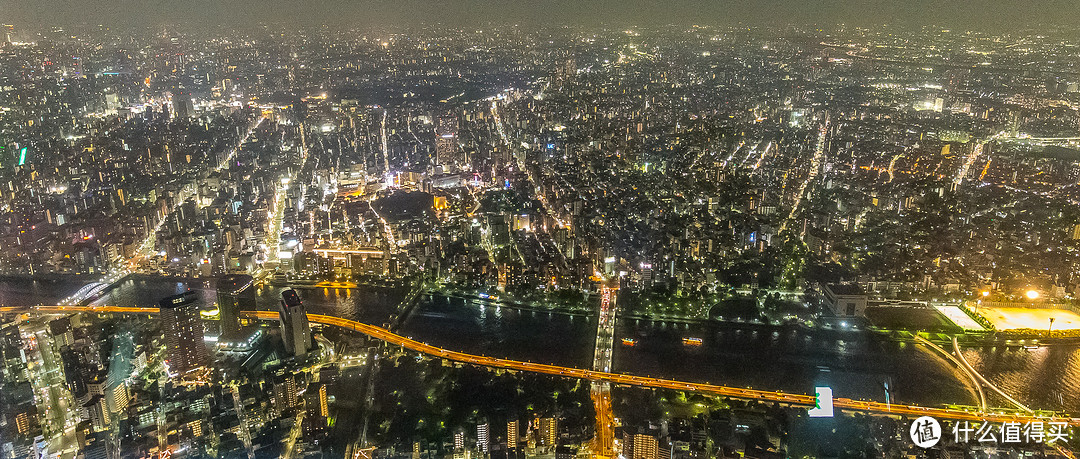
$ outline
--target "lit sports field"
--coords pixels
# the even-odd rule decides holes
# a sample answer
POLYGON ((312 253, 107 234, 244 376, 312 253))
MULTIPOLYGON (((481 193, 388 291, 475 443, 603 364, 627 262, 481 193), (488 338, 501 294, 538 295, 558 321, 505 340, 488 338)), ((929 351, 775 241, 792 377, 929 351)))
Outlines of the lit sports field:
POLYGON ((1019 329, 1024 328, 1046 330, 1050 324, 1049 319, 1054 317, 1053 330, 1065 330, 1080 329, 1080 315, 1067 310, 1057 309, 1000 308, 983 307, 978 312, 992 322, 998 330, 1019 329))
POLYGON ((959 307, 951 305, 935 305, 935 308, 951 321, 962 328, 968 330, 984 330, 984 327, 970 317, 962 310, 959 307))

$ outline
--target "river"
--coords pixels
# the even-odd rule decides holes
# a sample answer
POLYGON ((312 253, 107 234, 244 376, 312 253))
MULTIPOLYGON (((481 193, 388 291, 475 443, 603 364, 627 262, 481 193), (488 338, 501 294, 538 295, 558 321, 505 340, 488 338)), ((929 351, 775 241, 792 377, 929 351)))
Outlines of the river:
MULTIPOLYGON (((991 382, 1018 401, 1032 408, 1062 410, 1075 415, 1080 409, 1080 350, 1074 345, 1049 345, 1030 350, 1017 346, 1002 346, 971 347, 963 349, 964 356, 972 366, 991 382)), ((1008 406, 1000 397, 987 390, 988 399, 997 401, 997 405, 1008 406)))
MULTIPOLYGON (((620 318, 617 323, 613 359, 614 371, 811 394, 815 385, 824 384, 833 387, 835 396, 885 401, 885 382, 890 386, 890 398, 893 402, 938 405, 947 403, 974 404, 974 394, 961 374, 946 361, 919 346, 871 334, 730 323, 674 323, 620 318), (683 338, 701 338, 701 346, 684 345, 683 338), (633 346, 622 344, 622 337, 635 340, 633 346)), ((586 368, 592 360, 596 317, 526 310, 438 295, 425 295, 401 327, 400 333, 430 344, 467 352, 586 368)), ((965 355, 975 368, 1008 393, 1032 407, 1078 412, 1080 405, 1075 394, 1080 393, 1080 347, 1060 345, 1031 350, 1003 346, 965 349, 965 355)), ((299 289, 309 312, 343 317, 382 326, 405 294, 407 289, 363 286, 355 289, 299 289)), ((127 279, 94 303, 122 306, 152 306, 163 297, 190 289, 196 291, 207 305, 215 301, 214 291, 202 282, 138 276, 127 279)), ((51 304, 81 288, 82 280, 34 281, 0 279, 0 305, 51 304)), ((276 309, 279 287, 262 287, 257 296, 260 309, 276 309)))

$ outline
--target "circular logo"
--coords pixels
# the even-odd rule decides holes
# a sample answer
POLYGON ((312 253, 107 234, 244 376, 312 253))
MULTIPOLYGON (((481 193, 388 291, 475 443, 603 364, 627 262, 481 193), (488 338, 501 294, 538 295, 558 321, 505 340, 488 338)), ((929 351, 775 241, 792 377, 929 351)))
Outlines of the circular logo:
POLYGON ((924 416, 915 420, 911 425, 909 431, 910 438, 916 446, 923 448, 929 448, 934 446, 941 440, 942 429, 940 424, 934 417, 924 416))

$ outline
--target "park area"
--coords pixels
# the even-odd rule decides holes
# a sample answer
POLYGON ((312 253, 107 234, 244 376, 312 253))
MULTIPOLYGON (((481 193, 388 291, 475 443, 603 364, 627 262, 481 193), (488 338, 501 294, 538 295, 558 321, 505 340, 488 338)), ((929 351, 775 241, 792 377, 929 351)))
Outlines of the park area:
POLYGON ((924 307, 892 306, 884 306, 880 307, 872 306, 865 309, 866 316, 876 327, 895 330, 899 329, 936 332, 941 333, 954 333, 960 331, 955 324, 934 308, 924 307))
POLYGON ((979 309, 978 313, 990 321, 997 330, 1026 329, 1045 330, 1050 328, 1050 318, 1054 319, 1052 328, 1057 331, 1072 330, 1080 330, 1080 315, 1068 310, 1060 309, 1046 309, 1003 307, 984 307, 979 309))

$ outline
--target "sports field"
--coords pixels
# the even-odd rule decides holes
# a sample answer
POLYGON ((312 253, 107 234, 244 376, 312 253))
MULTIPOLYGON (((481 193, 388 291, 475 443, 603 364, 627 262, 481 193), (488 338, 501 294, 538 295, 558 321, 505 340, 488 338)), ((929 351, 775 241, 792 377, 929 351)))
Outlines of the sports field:
POLYGON ((956 306, 952 305, 935 305, 935 308, 943 315, 957 325, 966 330, 984 330, 984 327, 967 315, 963 310, 956 306))
POLYGON ((1001 308, 983 307, 977 311, 993 323, 996 329, 1000 330, 1019 329, 1027 329, 1046 330, 1050 325, 1049 318, 1054 318, 1052 330, 1067 330, 1080 329, 1080 316, 1068 310, 1058 309, 1001 308))
POLYGON ((954 330, 953 323, 933 308, 923 308, 896 306, 888 306, 880 307, 872 306, 865 309, 865 315, 875 326, 890 329, 912 329, 942 332, 954 332, 960 330, 954 330))

